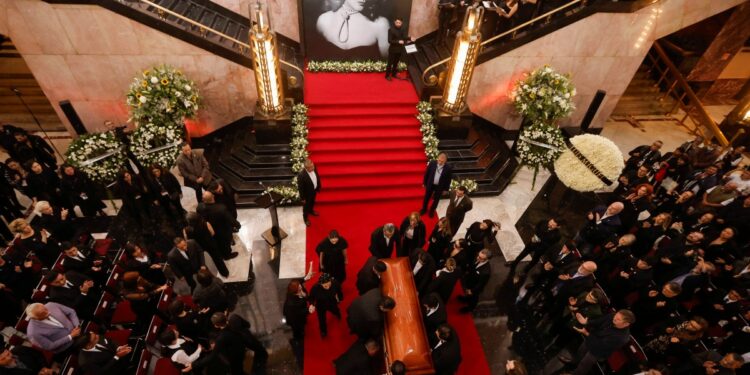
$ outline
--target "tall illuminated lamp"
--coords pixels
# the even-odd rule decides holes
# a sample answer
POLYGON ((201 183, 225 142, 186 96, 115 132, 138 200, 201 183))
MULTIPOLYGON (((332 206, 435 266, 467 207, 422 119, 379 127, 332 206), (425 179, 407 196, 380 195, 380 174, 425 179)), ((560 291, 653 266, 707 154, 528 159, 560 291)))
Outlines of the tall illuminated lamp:
POLYGON ((258 1, 250 5, 250 12, 251 26, 249 30, 249 37, 252 53, 258 99, 258 105, 257 112, 264 117, 270 119, 278 118, 286 114, 289 108, 285 105, 284 92, 281 79, 281 72, 277 49, 276 36, 272 29, 267 7, 263 1, 258 1))
POLYGON ((483 18, 484 8, 479 6, 472 6, 467 9, 461 30, 457 33, 449 66, 447 71, 444 88, 440 104, 440 109, 450 115, 459 115, 467 110, 466 98, 476 63, 482 40, 480 26, 483 18))

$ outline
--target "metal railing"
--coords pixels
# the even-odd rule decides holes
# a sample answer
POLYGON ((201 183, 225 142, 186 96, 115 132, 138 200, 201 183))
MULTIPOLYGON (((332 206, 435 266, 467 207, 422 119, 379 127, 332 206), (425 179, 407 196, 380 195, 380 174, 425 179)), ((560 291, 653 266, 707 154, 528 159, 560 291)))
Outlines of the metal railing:
MULTIPOLYGON (((140 2, 148 5, 156 9, 158 14, 162 19, 166 19, 166 14, 170 15, 199 28, 201 36, 205 37, 209 32, 228 40, 240 46, 239 53, 244 55, 247 52, 251 50, 251 46, 249 44, 239 40, 226 34, 180 14, 160 5, 148 0, 137 0, 140 2)), ((297 71, 300 75, 304 76, 302 69, 293 64, 279 58, 280 63, 297 71)), ((247 25, 249 29, 251 25, 247 25)))
MULTIPOLYGON (((578 4, 586 5, 587 0, 573 0, 568 3, 545 13, 508 30, 494 36, 480 43, 482 48, 495 41, 508 35, 515 35, 520 30, 540 21, 549 22, 554 14, 564 11, 578 4)), ((450 61, 450 57, 433 64, 426 68, 422 75, 422 83, 428 86, 432 86, 437 83, 437 79, 434 76, 427 80, 427 73, 436 68, 450 61)))
POLYGON ((672 61, 664 50, 659 41, 654 41, 653 48, 648 52, 647 56, 651 63, 651 71, 655 70, 660 74, 655 86, 659 86, 663 83, 667 86, 667 91, 657 100, 662 101, 668 96, 673 97, 676 101, 669 113, 672 114, 679 108, 684 112, 684 116, 679 121, 680 124, 696 135, 704 136, 701 126, 711 131, 720 145, 724 147, 731 145, 717 124, 711 117, 687 81, 672 61), (689 117, 695 126, 692 130, 685 122, 689 117))

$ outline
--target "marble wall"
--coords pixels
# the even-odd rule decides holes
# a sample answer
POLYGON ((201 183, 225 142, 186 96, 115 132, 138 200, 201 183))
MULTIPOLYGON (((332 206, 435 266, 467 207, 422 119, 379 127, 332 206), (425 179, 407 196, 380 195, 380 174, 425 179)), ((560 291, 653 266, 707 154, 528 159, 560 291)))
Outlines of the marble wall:
POLYGON ((70 100, 89 131, 104 131, 104 122, 126 123, 128 116, 124 98, 133 77, 143 70, 157 64, 166 63, 177 67, 195 81, 204 99, 198 120, 189 127, 192 136, 200 136, 243 117, 253 114, 257 98, 254 77, 251 70, 134 21, 97 6, 83 5, 55 5, 36 0, 3 0, 0 4, 0 32, 11 38, 63 122, 69 127, 68 122, 57 104, 60 100, 70 100))
POLYGON ((439 0, 412 0, 412 6, 409 23, 409 35, 418 38, 423 36, 438 29, 438 13, 437 4, 439 0))
POLYGON ((634 13, 598 13, 518 48, 477 67, 473 78, 468 97, 469 106, 473 112, 506 129, 519 129, 520 118, 513 115, 508 95, 514 83, 529 71, 547 64, 564 73, 570 73, 578 92, 575 102, 577 108, 570 118, 563 122, 562 126, 574 126, 580 123, 597 89, 607 90, 607 95, 591 126, 601 127, 612 111, 648 52, 653 41, 746 1, 742 0, 663 0, 634 13))
MULTIPOLYGON (((273 28, 282 35, 299 42, 300 38, 298 11, 298 5, 297 0, 265 0, 268 5, 273 28)), ((249 4, 257 1, 255 0, 210 0, 213 2, 221 5, 245 17, 249 17, 249 4)))

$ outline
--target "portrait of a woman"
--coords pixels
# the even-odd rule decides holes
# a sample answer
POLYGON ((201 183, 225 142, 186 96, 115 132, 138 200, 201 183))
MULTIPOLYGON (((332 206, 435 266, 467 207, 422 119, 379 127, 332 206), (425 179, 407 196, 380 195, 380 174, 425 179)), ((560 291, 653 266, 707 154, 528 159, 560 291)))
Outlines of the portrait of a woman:
POLYGON ((387 56, 388 50, 388 31, 390 27, 389 15, 392 7, 389 0, 323 0, 318 9, 319 12, 315 21, 315 32, 323 44, 330 44, 325 48, 320 48, 319 51, 326 51, 326 59, 381 59, 387 56))

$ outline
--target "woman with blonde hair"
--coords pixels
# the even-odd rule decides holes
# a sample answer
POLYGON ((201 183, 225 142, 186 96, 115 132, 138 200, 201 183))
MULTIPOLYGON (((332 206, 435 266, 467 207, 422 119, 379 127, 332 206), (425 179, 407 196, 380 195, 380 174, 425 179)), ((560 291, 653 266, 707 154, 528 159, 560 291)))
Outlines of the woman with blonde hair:
POLYGON ((454 258, 448 258, 445 262, 445 264, 443 268, 436 271, 436 277, 431 282, 427 288, 425 295, 432 293, 437 293, 445 303, 447 303, 455 288, 455 286, 461 275, 460 270, 456 261, 454 258))
POLYGON ((450 243, 453 235, 449 220, 445 217, 443 217, 435 225, 429 238, 428 253, 431 255, 438 265, 442 265, 445 260, 448 256, 447 251, 451 244, 450 243))
POLYGON ((398 257, 407 256, 415 249, 424 247, 426 235, 426 226, 421 220, 420 213, 415 211, 411 213, 403 220, 399 229, 400 240, 402 245, 398 254, 397 255, 398 257))
POLYGON ((52 267, 60 254, 60 249, 56 241, 47 240, 52 236, 44 229, 36 230, 24 219, 19 218, 12 221, 9 226, 11 230, 18 238, 17 247, 18 251, 14 255, 15 260, 22 261, 26 258, 34 255, 48 268, 52 267))

